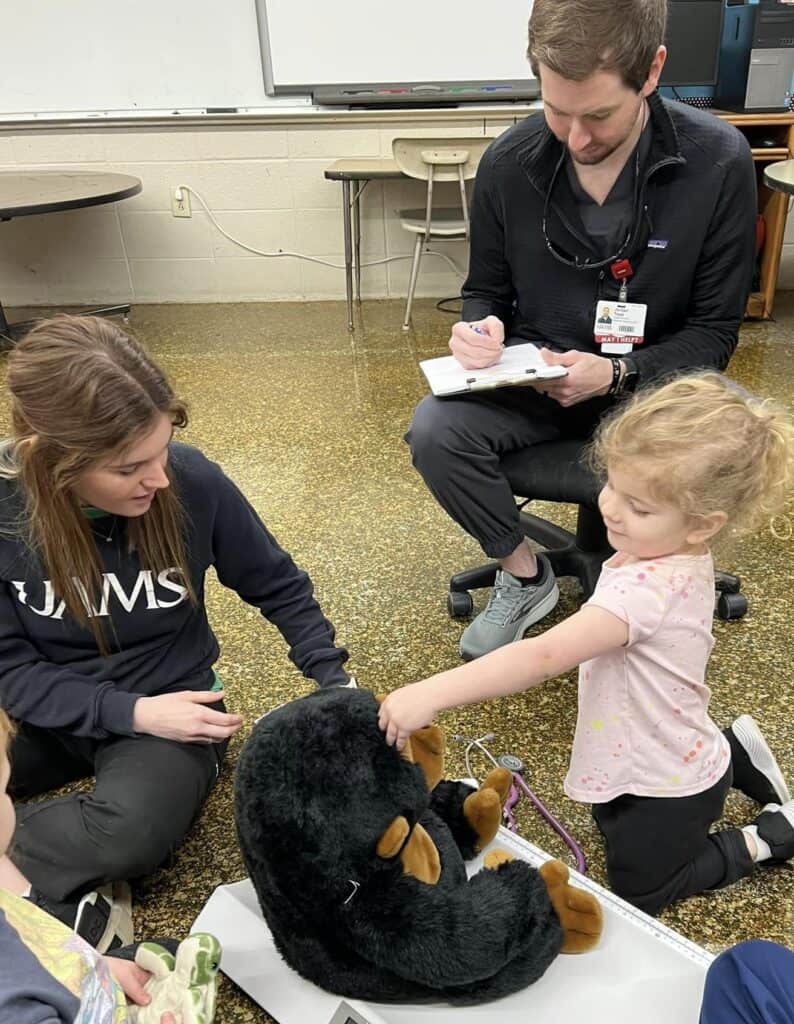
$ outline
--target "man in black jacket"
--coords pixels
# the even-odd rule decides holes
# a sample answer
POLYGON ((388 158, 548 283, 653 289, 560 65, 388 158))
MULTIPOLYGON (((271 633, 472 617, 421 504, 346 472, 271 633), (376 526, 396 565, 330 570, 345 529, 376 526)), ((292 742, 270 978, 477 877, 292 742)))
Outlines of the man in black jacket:
POLYGON ((665 59, 666 0, 535 0, 529 27, 529 60, 541 83, 544 108, 500 136, 483 155, 477 174, 471 212, 471 253, 461 321, 453 327, 449 348, 465 368, 481 368, 497 362, 505 345, 530 341, 539 345, 547 362, 566 366, 568 376, 533 387, 509 388, 455 398, 427 398, 418 406, 407 437, 415 465, 441 506, 502 565, 487 607, 462 634, 461 655, 470 659, 518 638, 557 604, 558 591, 548 560, 532 553, 521 533, 515 501, 498 461, 509 451, 562 437, 587 437, 619 396, 677 372, 726 367, 735 346, 751 282, 757 213, 755 176, 750 149, 740 132, 711 114, 663 100, 656 90, 665 59), (607 307, 636 343, 626 344, 601 322, 607 307))

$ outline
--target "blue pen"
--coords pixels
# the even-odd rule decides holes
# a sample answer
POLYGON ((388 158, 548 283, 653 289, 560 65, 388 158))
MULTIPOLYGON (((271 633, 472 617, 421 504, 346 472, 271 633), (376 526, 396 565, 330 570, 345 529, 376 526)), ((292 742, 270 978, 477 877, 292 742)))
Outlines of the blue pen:
POLYGON ((481 335, 487 336, 487 332, 481 327, 470 324, 471 329, 477 333, 481 335))

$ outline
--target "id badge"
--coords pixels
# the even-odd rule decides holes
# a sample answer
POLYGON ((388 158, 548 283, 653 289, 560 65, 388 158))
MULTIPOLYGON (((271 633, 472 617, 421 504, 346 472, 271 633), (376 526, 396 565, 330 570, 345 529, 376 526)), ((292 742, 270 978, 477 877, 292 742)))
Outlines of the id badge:
POLYGON ((620 355, 632 352, 634 346, 642 343, 644 339, 644 331, 647 309, 647 304, 604 300, 600 300, 597 304, 594 328, 594 339, 604 353, 620 355))

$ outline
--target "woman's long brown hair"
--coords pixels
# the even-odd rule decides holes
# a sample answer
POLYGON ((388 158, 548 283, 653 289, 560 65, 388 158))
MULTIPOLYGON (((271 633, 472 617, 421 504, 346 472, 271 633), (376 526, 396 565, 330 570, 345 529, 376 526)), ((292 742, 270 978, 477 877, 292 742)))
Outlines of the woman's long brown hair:
MULTIPOLYGON (((188 419, 185 404, 176 398, 163 372, 147 356, 139 344, 107 319, 61 315, 38 323, 10 353, 8 361, 8 388, 10 393, 13 436, 4 474, 18 477, 25 505, 24 520, 19 525, 30 548, 39 555, 56 595, 63 600, 72 619, 91 630, 103 655, 109 647, 98 618, 85 606, 86 593, 95 609, 101 605, 102 569, 95 538, 73 487, 81 474, 136 444, 156 427, 159 415, 165 414, 176 427, 185 427, 188 419)), ((186 516, 167 467, 172 486, 157 491, 149 509, 142 516, 127 519, 128 550, 137 552, 141 567, 156 572, 179 566, 191 601, 197 600, 188 574, 184 539, 186 516)))

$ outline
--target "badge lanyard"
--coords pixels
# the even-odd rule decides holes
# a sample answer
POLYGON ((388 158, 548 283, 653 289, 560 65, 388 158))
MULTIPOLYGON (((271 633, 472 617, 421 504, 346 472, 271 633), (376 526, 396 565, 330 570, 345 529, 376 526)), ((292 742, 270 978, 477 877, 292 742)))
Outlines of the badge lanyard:
POLYGON ((644 303, 628 303, 628 283, 634 272, 631 262, 626 257, 612 261, 610 271, 613 278, 619 285, 619 294, 617 304, 608 300, 599 300, 596 305, 596 316, 594 326, 594 342, 601 347, 602 354, 618 355, 630 353, 635 346, 643 343, 647 308, 644 303))
POLYGON ((629 279, 633 276, 634 270, 629 259, 623 258, 617 260, 611 264, 610 269, 611 274, 614 280, 619 283, 619 294, 618 301, 621 303, 627 303, 628 283, 629 279))

